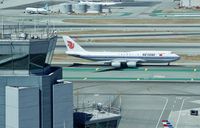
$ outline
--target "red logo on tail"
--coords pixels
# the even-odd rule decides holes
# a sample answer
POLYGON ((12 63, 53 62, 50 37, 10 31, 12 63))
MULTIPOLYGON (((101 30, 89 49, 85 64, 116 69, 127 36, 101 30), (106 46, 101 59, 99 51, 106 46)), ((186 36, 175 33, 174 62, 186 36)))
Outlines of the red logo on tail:
POLYGON ((68 45, 69 48, 72 49, 74 48, 74 43, 70 42, 72 41, 67 41, 68 45))

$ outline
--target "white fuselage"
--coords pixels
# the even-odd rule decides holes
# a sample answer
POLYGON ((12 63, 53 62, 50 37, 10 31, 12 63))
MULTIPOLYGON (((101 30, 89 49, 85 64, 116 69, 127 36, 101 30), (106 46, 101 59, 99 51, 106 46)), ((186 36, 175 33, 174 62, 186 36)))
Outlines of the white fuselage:
POLYGON ((26 13, 35 14, 47 14, 48 12, 46 9, 42 8, 35 8, 27 7, 25 10, 26 13))
POLYGON ((131 62, 133 61, 139 63, 167 63, 175 61, 179 59, 180 57, 177 55, 169 51, 141 51, 123 52, 86 52, 71 52, 67 51, 66 53, 69 55, 78 57, 90 60, 101 61, 109 61, 114 62, 112 61, 125 62, 131 62))

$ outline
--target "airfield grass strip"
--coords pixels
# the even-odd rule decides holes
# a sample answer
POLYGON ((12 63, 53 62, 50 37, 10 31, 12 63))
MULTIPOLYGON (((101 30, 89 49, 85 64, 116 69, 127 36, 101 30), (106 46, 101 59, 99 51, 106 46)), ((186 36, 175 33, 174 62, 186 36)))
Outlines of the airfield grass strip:
POLYGON ((200 78, 131 78, 123 77, 125 78, 121 77, 114 78, 112 77, 64 77, 65 80, 76 80, 91 81, 95 80, 104 81, 199 81, 200 79, 200 78))
MULTIPOLYGON (((163 69, 149 68, 151 69, 147 68, 125 68, 127 69, 122 69, 118 71, 129 71, 127 72, 132 71, 143 71, 148 72, 148 71, 152 72, 156 71, 156 72, 160 71, 169 72, 200 72, 200 69, 191 69, 193 68, 189 69, 170 69, 172 68, 163 69)), ((75 71, 80 72, 93 71, 97 71, 95 72, 106 70, 109 68, 79 68, 75 67, 73 68, 63 68, 64 71, 75 71)))

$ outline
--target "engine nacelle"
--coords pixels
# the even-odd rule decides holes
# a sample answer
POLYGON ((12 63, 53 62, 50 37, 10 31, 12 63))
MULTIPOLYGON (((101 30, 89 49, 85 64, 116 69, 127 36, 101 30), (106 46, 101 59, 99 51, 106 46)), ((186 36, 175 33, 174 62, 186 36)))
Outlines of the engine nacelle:
POLYGON ((121 62, 112 62, 111 65, 113 67, 117 67, 117 68, 121 67, 121 62))
POLYGON ((133 68, 137 66, 136 62, 127 62, 127 67, 133 68))

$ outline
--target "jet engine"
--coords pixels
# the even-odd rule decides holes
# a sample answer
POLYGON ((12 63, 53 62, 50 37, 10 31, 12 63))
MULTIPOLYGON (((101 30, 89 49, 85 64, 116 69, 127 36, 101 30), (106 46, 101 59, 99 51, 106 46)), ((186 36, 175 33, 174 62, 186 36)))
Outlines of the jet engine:
POLYGON ((137 66, 136 62, 127 62, 127 67, 133 68, 137 66))
POLYGON ((117 68, 121 67, 121 62, 112 62, 111 65, 113 67, 117 67, 117 68))

